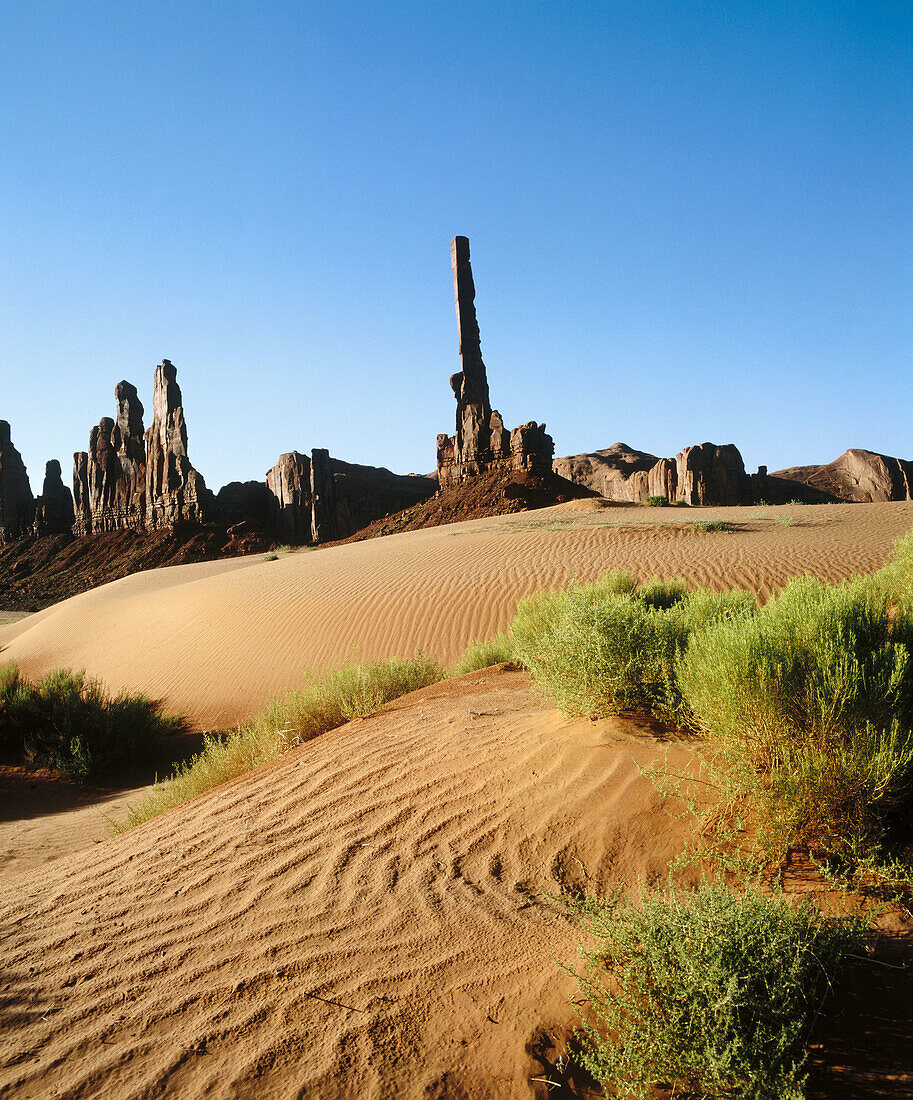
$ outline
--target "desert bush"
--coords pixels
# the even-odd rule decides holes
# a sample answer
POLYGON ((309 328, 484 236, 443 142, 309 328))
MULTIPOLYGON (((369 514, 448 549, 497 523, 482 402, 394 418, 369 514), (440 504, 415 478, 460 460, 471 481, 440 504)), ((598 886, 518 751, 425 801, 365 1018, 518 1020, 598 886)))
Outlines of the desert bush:
POLYGON ((185 726, 181 719, 163 715, 160 706, 143 695, 123 694, 112 696, 96 681, 86 678, 85 673, 62 669, 51 671, 35 684, 22 676, 16 665, 10 664, 0 671, 0 740, 4 753, 16 758, 45 765, 74 780, 85 782, 104 774, 149 759, 157 737, 178 733, 185 726))
POLYGON ((794 580, 752 617, 714 623, 692 634, 690 646, 678 657, 674 676, 695 724, 720 746, 731 769, 766 804, 765 815, 784 845, 808 841, 845 855, 859 854, 860 846, 877 846, 890 817, 909 800, 913 781, 913 743, 907 733, 913 723, 913 619, 891 609, 885 595, 865 579, 833 586, 808 577, 794 580))
POLYGON ((498 663, 515 661, 515 657, 513 640, 507 632, 502 632, 492 638, 482 641, 478 640, 471 642, 460 656, 445 672, 448 677, 457 676, 485 668, 498 663))
POLYGON ((697 526, 701 531, 710 532, 714 532, 718 531, 725 532, 733 532, 737 530, 736 525, 729 521, 717 520, 702 520, 697 522, 697 526))
POLYGON ((679 711, 680 699, 674 675, 677 656, 684 649, 692 631, 719 617, 743 616, 756 606, 749 593, 716 594, 707 592, 689 593, 681 580, 665 582, 653 579, 639 589, 627 574, 612 573, 591 585, 573 584, 563 591, 530 596, 520 602, 511 629, 517 659, 532 673, 540 690, 567 713, 597 718, 627 710, 649 711, 673 720, 679 711))
POLYGON ((619 897, 607 902, 588 899, 571 904, 597 942, 593 950, 581 950, 585 963, 584 973, 576 975, 584 1000, 578 1059, 610 1094, 646 1098, 658 1084, 672 1089, 673 1095, 780 1100, 804 1097, 803 1044, 830 980, 847 954, 861 946, 863 932, 858 922, 825 918, 809 904, 793 906, 781 895, 767 896, 751 888, 734 895, 721 882, 703 883, 694 894, 645 892, 637 907, 619 897))
POLYGON ((913 529, 894 541, 892 557, 887 564, 875 573, 863 579, 859 583, 866 583, 887 600, 908 615, 913 615, 913 529))
POLYGON ((273 700, 262 713, 226 736, 214 735, 206 738, 201 752, 177 770, 174 776, 157 786, 143 802, 129 809, 123 828, 131 827, 277 757, 289 749, 358 717, 365 717, 389 701, 440 679, 443 674, 435 658, 418 655, 412 659, 392 659, 349 665, 310 680, 303 689, 290 692, 273 700))
POLYGON ((669 506, 669 499, 664 495, 651 495, 644 498, 644 502, 651 507, 665 507, 669 506))

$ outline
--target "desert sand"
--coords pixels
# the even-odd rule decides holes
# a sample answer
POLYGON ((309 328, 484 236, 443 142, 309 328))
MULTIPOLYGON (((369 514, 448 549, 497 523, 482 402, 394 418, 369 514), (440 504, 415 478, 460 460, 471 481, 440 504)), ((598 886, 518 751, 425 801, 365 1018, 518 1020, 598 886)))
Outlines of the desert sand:
POLYGON ((832 580, 878 568, 889 556, 893 540, 913 525, 913 503, 701 509, 653 509, 583 500, 520 515, 472 521, 324 549, 282 553, 272 562, 258 556, 147 571, 83 594, 0 629, 0 659, 17 661, 28 676, 59 667, 83 668, 115 690, 144 691, 203 727, 230 726, 260 710, 275 693, 298 685, 305 671, 321 671, 349 660, 412 655, 417 649, 450 661, 473 639, 489 637, 510 623, 519 596, 578 580, 591 580, 611 568, 628 569, 642 579, 655 574, 719 588, 748 587, 765 597, 793 576, 808 572, 832 580), (737 531, 702 532, 696 521, 720 518, 737 525, 737 531), (793 517, 794 527, 776 522, 793 517))
MULTIPOLYGON (((601 889, 663 875, 666 861, 687 841, 688 825, 665 814, 663 802, 635 765, 656 758, 661 749, 650 729, 619 721, 569 722, 534 698, 522 674, 489 670, 426 689, 389 706, 384 713, 350 724, 135 830, 49 864, 42 874, 5 875, 0 892, 5 1020, 0 1057, 0 1093, 18 1096, 173 1096, 506 1097, 534 1095, 529 1080, 548 1068, 530 1052, 573 1021, 572 982, 554 960, 574 961, 578 932, 548 896, 570 885, 601 889)), ((688 750, 672 744, 670 760, 684 767, 688 750)))
MULTIPOLYGON (((675 771, 691 767, 694 749, 647 722, 569 720, 535 695, 525 675, 498 667, 425 688, 125 834, 92 843, 83 830, 39 865, 8 863, 0 885, 0 1097, 519 1097, 557 1095, 547 1084, 574 1020, 574 983, 558 963, 574 963, 580 932, 553 898, 565 888, 603 892, 665 877, 667 861, 686 845, 692 829, 638 769, 666 757, 675 771)), ((302 669, 422 648, 448 660, 467 643, 506 626, 518 595, 620 567, 723 587, 740 584, 768 594, 798 572, 835 579, 882 565, 895 538, 913 525, 913 504, 653 512, 580 502, 532 514, 473 522, 316 551, 161 570, 128 578, 3 628, 4 655, 32 673, 63 664, 86 668, 111 686, 150 691, 201 723, 234 721, 260 708, 273 691, 294 684, 302 669), (734 532, 706 532, 682 522, 717 517, 739 525, 734 532)), ((882 968, 841 1000, 842 1054, 826 1051, 827 1064, 865 1065, 842 1090, 830 1079, 813 1096, 910 1095, 913 990, 906 971, 882 968)))

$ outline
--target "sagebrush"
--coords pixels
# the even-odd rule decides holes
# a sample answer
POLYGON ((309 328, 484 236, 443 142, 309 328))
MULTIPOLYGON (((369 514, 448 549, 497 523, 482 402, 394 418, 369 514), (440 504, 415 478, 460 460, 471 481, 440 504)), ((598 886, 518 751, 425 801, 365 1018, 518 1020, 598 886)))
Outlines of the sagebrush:
POLYGON ((60 669, 50 672, 34 683, 25 677, 12 662, 0 670, 0 750, 7 758, 45 765, 76 781, 87 782, 110 772, 147 761, 151 756, 157 740, 181 732, 185 725, 179 717, 163 715, 161 706, 142 694, 110 694, 96 681, 86 677, 85 672, 60 669))
POLYGON ((639 906, 618 896, 608 901, 588 899, 567 904, 581 917, 596 946, 580 949, 585 968, 575 975, 583 995, 578 1060, 613 1095, 646 1098, 661 1084, 677 1095, 754 1100, 797 1100, 805 1096, 803 1043, 831 979, 848 953, 860 950, 863 930, 859 922, 826 918, 810 904, 791 905, 783 895, 768 896, 752 887, 732 894, 723 882, 704 882, 694 893, 644 891, 639 906))

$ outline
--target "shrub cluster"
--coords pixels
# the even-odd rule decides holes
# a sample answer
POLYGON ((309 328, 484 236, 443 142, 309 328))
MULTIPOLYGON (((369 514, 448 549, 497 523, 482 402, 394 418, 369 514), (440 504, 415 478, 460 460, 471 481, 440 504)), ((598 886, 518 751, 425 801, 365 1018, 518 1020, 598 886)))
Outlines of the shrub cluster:
POLYGON ((626 711, 647 711, 676 724, 700 730, 720 754, 736 796, 752 796, 761 818, 761 840, 777 852, 801 843, 852 865, 878 854, 892 823, 910 811, 913 791, 913 658, 913 535, 898 541, 893 560, 880 573, 834 586, 810 577, 796 578, 761 608, 748 592, 689 591, 684 582, 652 580, 641 586, 629 574, 610 572, 597 583, 530 597, 520 603, 512 631, 517 657, 532 673, 540 689, 567 713, 595 718, 626 711))
POLYGON ((632 575, 615 570, 591 585, 573 584, 564 591, 532 595, 520 601, 511 631, 517 658, 531 671, 540 689, 567 713, 595 718, 626 711, 644 710, 673 719, 680 713, 681 699, 675 676, 676 662, 694 631, 718 619, 743 618, 755 608, 755 598, 748 592, 713 593, 707 590, 690 591, 684 581, 653 579, 640 587, 632 575))
POLYGON ((678 1095, 785 1100, 804 1097, 803 1044, 829 981, 843 958, 862 944, 861 923, 825 919, 812 905, 791 906, 782 895, 767 896, 751 888, 735 895, 722 882, 704 883, 693 894, 645 892, 638 907, 618 897, 605 903, 588 899, 574 905, 597 943, 591 951, 580 948, 585 960, 584 973, 576 975, 586 1005, 578 1034, 580 1063, 612 1094, 646 1098, 660 1082, 678 1095))
POLYGON ((184 725, 179 718, 163 715, 160 706, 143 695, 110 695, 95 681, 86 678, 85 673, 61 669, 48 673, 35 684, 25 678, 14 663, 0 669, 0 750, 6 758, 43 764, 76 781, 86 782, 104 774, 149 759, 157 737, 179 733, 184 725))

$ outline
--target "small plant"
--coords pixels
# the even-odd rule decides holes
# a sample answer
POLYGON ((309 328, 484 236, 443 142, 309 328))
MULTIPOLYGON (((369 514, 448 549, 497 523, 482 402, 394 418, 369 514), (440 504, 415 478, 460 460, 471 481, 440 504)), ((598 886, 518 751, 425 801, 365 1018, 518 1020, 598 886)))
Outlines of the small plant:
POLYGON ((734 895, 722 882, 704 883, 692 894, 678 893, 670 884, 668 896, 645 890, 638 908, 618 897, 606 902, 590 899, 568 903, 597 941, 594 950, 580 949, 585 962, 584 974, 575 974, 584 998, 577 1060, 613 1095, 645 1098, 661 1085, 677 1096, 795 1100, 804 1097, 803 1044, 833 975, 847 955, 863 946, 863 930, 859 921, 827 919, 809 904, 792 906, 782 895, 766 896, 753 888, 734 895))
POLYGON ((84 671, 54 670, 34 684, 23 677, 15 663, 0 669, 0 749, 13 758, 43 764, 78 782, 88 782, 106 773, 149 759, 157 737, 179 733, 185 727, 182 719, 162 715, 160 706, 143 695, 109 695, 97 681, 86 678, 84 671))
POLYGON ((445 676, 450 677, 457 676, 504 662, 511 662, 515 660, 515 654, 513 640, 507 632, 503 632, 492 638, 484 641, 472 641, 458 659, 447 670, 445 676))
POLYGON ((264 561, 273 561, 278 560, 278 554, 273 552, 265 555, 264 561))
POLYGON ((783 527, 792 527, 796 525, 797 521, 794 516, 787 515, 785 516, 776 516, 772 517, 775 523, 783 527))
POLYGON ((719 531, 732 532, 737 530, 736 525, 729 521, 715 520, 702 520, 697 522, 697 527, 701 530, 707 532, 714 532, 719 531))
POLYGON ((644 498, 646 504, 651 507, 668 507, 670 502, 665 495, 651 495, 644 498))

